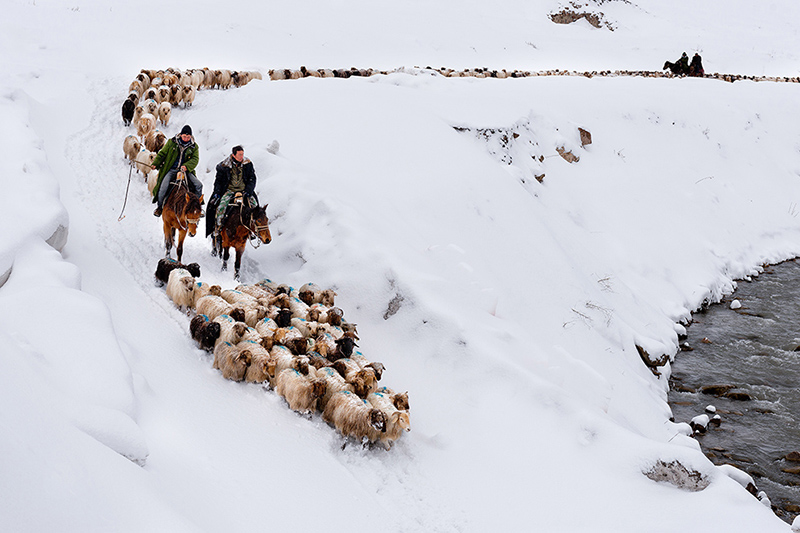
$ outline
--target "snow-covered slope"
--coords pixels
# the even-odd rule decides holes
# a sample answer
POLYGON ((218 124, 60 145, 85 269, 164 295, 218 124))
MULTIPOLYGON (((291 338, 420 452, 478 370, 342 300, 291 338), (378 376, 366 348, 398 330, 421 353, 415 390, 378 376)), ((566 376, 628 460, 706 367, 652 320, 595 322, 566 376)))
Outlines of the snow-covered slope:
MULTIPOLYGON (((191 109, 175 111, 168 135, 191 123, 202 154, 198 175, 210 191, 214 165, 240 142, 259 173, 258 193, 271 218, 272 244, 246 251, 241 278, 335 287, 346 318, 358 324, 363 353, 387 366, 382 383, 410 393, 412 429, 388 452, 350 447, 318 417, 299 418, 270 390, 223 380, 188 335, 188 320, 152 282, 164 239, 141 177, 133 173, 124 219, 118 221, 130 172, 121 151, 125 134, 118 108, 139 68, 411 67, 416 66, 653 70, 686 51, 700 50, 708 72, 795 75, 799 66, 791 3, 733 3, 723 12, 713 3, 595 2, 588 6, 616 24, 614 32, 586 24, 556 25, 546 16, 562 7, 554 2, 508 2, 501 6, 444 2, 407 4, 343 3, 174 3, 166 13, 183 15, 181 27, 163 28, 157 2, 125 7, 104 3, 14 2, 2 24, 0 91, 3 199, 0 286, 0 394, 7 408, 0 412, 0 528, 15 531, 240 531, 254 528, 415 531, 675 531, 691 523, 708 531, 786 531, 790 528, 703 455, 683 424, 672 424, 666 400, 668 365, 657 378, 641 361, 636 344, 655 357, 676 352, 679 322, 698 306, 734 289, 734 279, 758 273, 759 265, 799 255, 800 141, 796 132, 798 84, 677 79, 545 77, 501 80, 444 78, 414 69, 370 78, 257 81, 230 91, 201 91, 191 109), (642 475, 658 462, 677 460, 711 481, 707 489, 691 493, 642 475), (571 165, 556 153, 561 145, 581 158, 571 165), (591 131, 593 143, 581 148, 578 127, 591 131), (497 140, 499 131, 519 133, 508 144, 497 140)), ((234 287, 231 272, 221 272, 206 240, 187 239, 184 259, 201 263, 204 280, 234 287)))

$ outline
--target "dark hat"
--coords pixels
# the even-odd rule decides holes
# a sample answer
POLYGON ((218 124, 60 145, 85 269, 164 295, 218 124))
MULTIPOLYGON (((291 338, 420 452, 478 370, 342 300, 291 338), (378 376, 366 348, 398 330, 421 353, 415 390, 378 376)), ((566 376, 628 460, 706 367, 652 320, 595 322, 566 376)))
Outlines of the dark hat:
POLYGON ((192 135, 192 130, 190 126, 189 125, 185 125, 180 132, 181 135, 185 135, 184 134, 188 135, 192 135))

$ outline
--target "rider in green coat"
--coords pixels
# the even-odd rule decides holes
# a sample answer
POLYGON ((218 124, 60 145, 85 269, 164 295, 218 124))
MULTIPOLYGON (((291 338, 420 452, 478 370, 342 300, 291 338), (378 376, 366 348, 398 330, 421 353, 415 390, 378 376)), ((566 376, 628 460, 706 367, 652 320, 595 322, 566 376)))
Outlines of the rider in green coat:
POLYGON ((185 172, 190 186, 198 197, 202 195, 203 185, 194 173, 199 161, 199 148, 193 139, 191 127, 186 124, 179 134, 168 140, 164 146, 158 153, 153 162, 153 167, 159 169, 159 176, 153 192, 153 202, 159 203, 153 215, 160 216, 169 189, 168 184, 174 180, 179 169, 185 172), (166 183, 162 186, 166 178, 166 183))

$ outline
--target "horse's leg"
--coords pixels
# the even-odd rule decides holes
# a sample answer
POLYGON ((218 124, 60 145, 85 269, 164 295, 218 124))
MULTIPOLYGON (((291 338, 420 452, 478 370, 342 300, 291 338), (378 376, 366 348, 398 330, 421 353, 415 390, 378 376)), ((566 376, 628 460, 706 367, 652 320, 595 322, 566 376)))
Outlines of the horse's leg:
POLYGON ((229 249, 229 247, 224 247, 221 252, 222 262, 222 270, 225 271, 227 270, 227 262, 230 256, 229 249))
POLYGON ((234 279, 239 281, 239 275, 241 260, 244 250, 244 246, 235 248, 236 255, 235 262, 235 266, 234 279))
POLYGON ((165 256, 170 257, 171 250, 173 243, 173 239, 172 235, 173 231, 168 225, 166 221, 164 221, 164 227, 163 227, 165 239, 165 256))
POLYGON ((183 244, 186 236, 187 230, 181 228, 178 232, 178 242, 176 250, 177 256, 177 260, 180 264, 183 250, 183 244))

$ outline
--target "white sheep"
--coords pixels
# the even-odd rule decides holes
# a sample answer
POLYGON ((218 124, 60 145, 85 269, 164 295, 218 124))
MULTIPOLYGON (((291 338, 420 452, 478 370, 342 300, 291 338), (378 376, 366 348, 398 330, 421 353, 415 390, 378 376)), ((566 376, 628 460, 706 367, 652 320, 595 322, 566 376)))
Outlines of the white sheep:
POLYGON ((378 409, 384 413, 386 421, 385 430, 369 436, 371 441, 378 440, 387 449, 391 448, 392 444, 405 432, 410 431, 410 416, 408 412, 404 410, 398 410, 389 397, 379 392, 374 392, 367 395, 366 401, 374 408, 378 409))
POLYGON ((291 409, 302 414, 314 412, 317 406, 318 400, 325 396, 326 386, 326 381, 322 379, 309 378, 301 374, 296 370, 292 369, 286 369, 277 375, 275 379, 276 383, 275 390, 277 394, 286 399, 288 404, 291 409))
POLYGON ((144 113, 144 109, 142 105, 137 105, 134 110, 134 112, 132 120, 133 124, 137 125, 139 121, 144 113))
POLYGON ((272 318, 266 317, 256 323, 255 328, 262 336, 272 338, 275 332, 278 328, 277 324, 272 318))
POLYGON ((143 105, 145 112, 150 114, 154 116, 154 117, 158 116, 159 103, 152 99, 144 100, 143 105))
POLYGON ((157 154, 148 150, 147 148, 142 148, 136 157, 135 164, 138 173, 140 173, 146 177, 153 169, 152 164, 157 154))
POLYGON ((260 383, 271 380, 275 375, 275 362, 270 355, 270 352, 261 344, 252 340, 243 340, 238 343, 239 349, 247 349, 251 354, 251 362, 247 369, 244 380, 253 383, 260 383))
POLYGON ((213 366, 221 371, 224 378, 236 381, 242 381, 251 362, 251 352, 247 349, 241 350, 238 346, 228 342, 224 342, 215 344, 214 353, 214 361, 213 366))
POLYGON ((232 344, 236 344, 240 342, 247 332, 247 327, 245 323, 236 321, 228 315, 223 314, 212 319, 212 321, 220 324, 220 335, 216 344, 223 342, 229 342, 232 344))
POLYGON ((218 316, 224 314, 228 314, 232 310, 232 306, 220 296, 210 294, 196 300, 196 310, 198 314, 206 314, 211 321, 218 316))
POLYGON ((162 101, 158 106, 157 111, 159 120, 164 126, 168 126, 168 124, 171 118, 172 109, 172 105, 166 101, 162 101))
POLYGON ((310 306, 314 304, 320 304, 328 308, 333 307, 336 294, 332 289, 322 290, 320 287, 313 283, 307 283, 298 290, 298 298, 305 303, 310 306))
POLYGON ((383 412, 370 406, 366 401, 347 391, 342 391, 334 394, 325 406, 322 417, 325 421, 335 426, 344 436, 353 438, 360 441, 365 438, 370 439, 374 438, 376 432, 383 432, 386 428, 386 418, 383 412))
POLYGON ((210 294, 219 296, 221 292, 221 287, 218 285, 211 285, 206 282, 196 281, 195 296, 196 294, 195 301, 196 301, 205 296, 210 294))
MULTIPOLYGON (((309 359, 305 356, 296 356, 286 347, 278 345, 274 345, 270 352, 270 356, 275 364, 275 371, 274 376, 279 375, 283 370, 290 369, 297 370, 303 374, 309 374, 309 359)), ((274 378, 270 380, 271 385, 275 386, 274 378)))
POLYGON ((215 79, 215 72, 207 68, 203 68, 204 78, 201 87, 204 88, 213 88, 216 82, 215 79))
POLYGON ((135 161, 137 155, 141 149, 141 144, 138 138, 134 135, 128 135, 125 139, 123 143, 123 150, 126 159, 130 160, 131 162, 135 161))
POLYGON ((178 308, 187 310, 194 307, 194 298, 195 280, 189 271, 181 268, 176 268, 170 272, 166 288, 166 294, 174 303, 178 308))
POLYGON ((376 393, 378 392, 384 395, 390 399, 395 407, 399 410, 409 410, 409 405, 408 392, 401 393, 397 393, 390 388, 385 386, 377 389, 376 393))
POLYGON ((141 96, 145 89, 144 88, 139 80, 133 80, 129 86, 129 92, 136 92, 138 96, 142 97, 141 96))
POLYGON ((158 180, 159 171, 157 169, 153 169, 148 172, 146 179, 148 192, 152 195, 158 180))
POLYGON ((182 100, 184 104, 184 107, 191 107, 194 101, 196 94, 196 90, 194 86, 190 85, 184 85, 182 93, 182 100))
POLYGON ((263 80, 263 76, 262 76, 261 72, 257 71, 250 71, 249 74, 251 78, 252 79, 263 80))
POLYGON ((239 285, 234 289, 236 290, 260 300, 261 299, 267 299, 271 298, 274 294, 264 287, 257 285, 239 285))
POLYGON ((258 305, 258 302, 256 298, 238 290, 232 289, 226 289, 221 292, 221 297, 231 304, 258 305))
POLYGON ((167 85, 162 85, 158 87, 157 91, 159 96, 160 102, 164 102, 167 101, 168 103, 170 96, 170 87, 167 85))
POLYGON ((137 133, 142 140, 146 135, 156 127, 156 119, 152 114, 148 113, 144 113, 136 124, 137 128, 137 133))
POLYGON ((324 367, 317 369, 313 367, 309 367, 309 373, 314 375, 317 379, 324 379, 326 382, 326 392, 324 396, 318 400, 318 408, 323 411, 329 400, 335 393, 343 391, 355 392, 353 386, 345 381, 343 377, 334 369, 330 367, 324 367))

